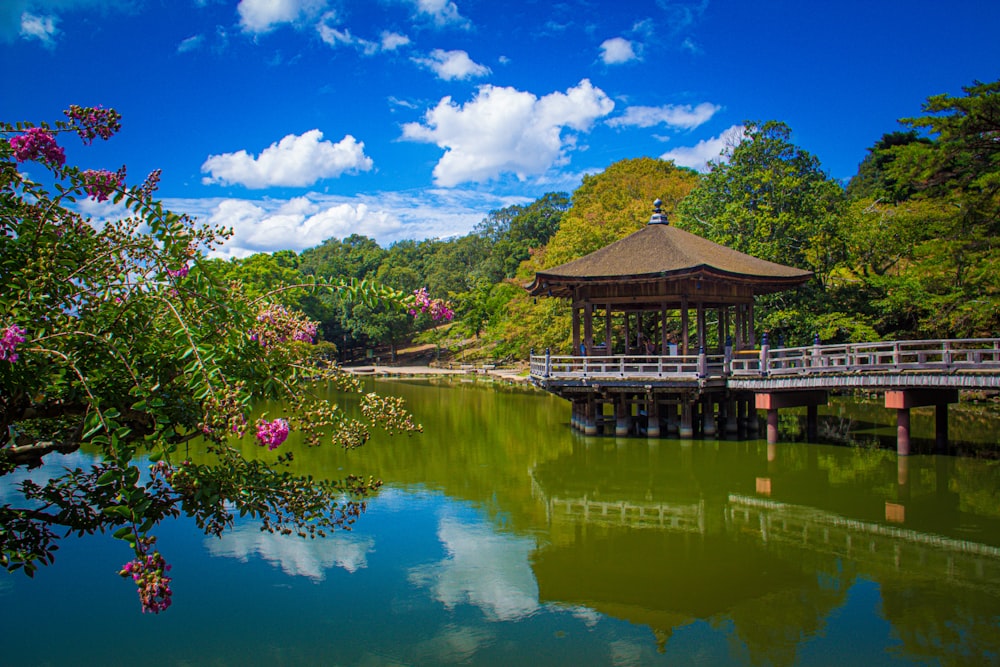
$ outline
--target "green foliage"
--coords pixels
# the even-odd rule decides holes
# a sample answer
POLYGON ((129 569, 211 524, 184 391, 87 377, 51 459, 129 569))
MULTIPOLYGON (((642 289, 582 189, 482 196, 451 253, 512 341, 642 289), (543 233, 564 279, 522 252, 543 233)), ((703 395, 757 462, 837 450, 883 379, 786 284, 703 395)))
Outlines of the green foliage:
POLYGON ((256 433, 259 444, 279 445, 290 427, 310 446, 326 441, 347 446, 364 442, 372 424, 395 430, 418 429, 394 403, 370 400, 365 422, 348 419, 334 406, 310 394, 310 382, 318 377, 360 391, 360 387, 325 360, 331 350, 307 344, 316 326, 281 302, 290 295, 333 291, 344 302, 404 310, 412 301, 394 290, 358 280, 301 279, 291 252, 227 263, 207 260, 203 254, 225 239, 224 233, 165 210, 153 197, 156 174, 140 186, 126 186, 121 177, 104 179, 95 191, 93 175, 59 162, 54 136, 80 130, 74 123, 59 123, 45 132, 0 123, 0 324, 0 476, 45 466, 45 483, 26 478, 9 486, 11 502, 0 507, 0 566, 32 574, 38 565, 52 562, 60 538, 67 533, 108 533, 128 544, 136 558, 121 573, 134 575, 144 608, 159 612, 169 606, 170 590, 163 557, 152 548, 158 523, 182 513, 193 516, 206 531, 215 535, 231 525, 235 512, 260 517, 267 529, 315 535, 353 522, 367 494, 379 486, 374 480, 316 480, 286 471, 291 452, 250 463, 232 441, 256 433), (112 198, 129 212, 124 219, 101 224, 74 211, 74 202, 84 197, 112 198), (254 403, 277 398, 292 406, 291 413, 271 422, 246 423, 254 403), (62 470, 58 459, 85 447, 99 459, 90 469, 62 470), (16 164, 28 161, 52 183, 48 187, 27 177, 16 164), (195 465, 186 460, 187 450, 204 451, 215 462, 195 465), (45 154, 24 148, 41 135, 45 154), (298 284, 290 291, 280 285, 290 277, 298 284), (154 461, 149 477, 139 472, 154 461))
POLYGON ((679 206, 679 226, 721 244, 765 260, 812 270, 822 278, 838 259, 833 238, 843 193, 840 187, 823 172, 817 158, 790 142, 791 130, 784 122, 746 122, 743 141, 732 148, 727 162, 715 162, 693 192, 679 206))
POLYGON ((1000 254, 995 240, 1000 232, 1000 147, 995 140, 1000 130, 1000 81, 966 87, 964 96, 932 95, 923 107, 926 115, 901 121, 912 130, 887 136, 871 150, 860 170, 853 193, 866 195, 853 202, 841 226, 847 251, 846 268, 875 293, 881 333, 895 337, 958 337, 993 336, 1000 332, 1000 279, 997 270, 1000 254))
POLYGON ((590 253, 626 236, 639 229, 648 222, 654 200, 658 198, 663 201, 663 210, 669 217, 697 183, 698 177, 694 171, 677 167, 671 162, 649 158, 641 158, 618 161, 599 174, 585 176, 582 185, 572 194, 572 206, 562 217, 559 228, 543 251, 535 253, 521 268, 518 277, 529 281, 534 271, 559 265, 590 253))

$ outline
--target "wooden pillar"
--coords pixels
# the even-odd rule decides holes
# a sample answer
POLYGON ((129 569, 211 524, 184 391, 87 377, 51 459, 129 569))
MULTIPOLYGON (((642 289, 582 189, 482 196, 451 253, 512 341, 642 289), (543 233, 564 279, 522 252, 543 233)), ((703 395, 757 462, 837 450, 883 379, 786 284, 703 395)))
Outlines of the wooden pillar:
POLYGON ((596 414, 598 406, 596 401, 592 396, 586 400, 585 406, 584 423, 584 433, 589 436, 593 436, 597 434, 596 419, 596 414))
POLYGON ((605 306, 606 311, 605 326, 605 354, 609 357, 612 353, 613 348, 612 339, 612 306, 608 302, 605 306))
POLYGON ((677 404, 673 402, 665 404, 666 410, 666 426, 668 435, 677 435, 679 432, 679 426, 677 416, 677 404))
POLYGON ((616 426, 615 435, 620 437, 628 435, 630 424, 630 408, 627 395, 623 393, 617 395, 615 402, 616 418, 616 426))
POLYGON ((739 426, 739 416, 737 404, 735 400, 730 398, 726 402, 726 420, 725 424, 726 434, 729 436, 734 436, 738 434, 739 426))
POLYGON ((681 355, 689 355, 689 324, 688 301, 686 296, 682 297, 681 312, 681 332, 682 336, 681 343, 681 355))
POLYGON ((664 356, 668 354, 667 315, 667 304, 663 303, 661 306, 661 350, 660 354, 664 356))
POLYGON ((706 328, 706 315, 703 301, 699 301, 696 308, 696 319, 698 351, 705 350, 707 341, 706 328))
POLYGON ((647 436, 650 438, 660 438, 659 404, 655 395, 652 394, 647 396, 647 436))
POLYGON ((779 442, 779 430, 778 432, 779 417, 777 408, 767 409, 766 428, 766 436, 768 445, 779 442))
POLYGON ((910 389, 909 390, 887 391, 885 395, 885 408, 897 410, 897 454, 906 456, 910 454, 910 408, 935 405, 935 437, 936 447, 941 448, 945 447, 947 442, 947 407, 949 403, 958 402, 958 389, 910 389))
POLYGON ((948 439, 948 406, 946 402, 935 406, 935 450, 942 453, 947 447, 948 439))
POLYGON ((708 437, 714 437, 717 433, 717 428, 714 416, 714 402, 713 398, 710 394, 706 394, 703 399, 703 434, 708 437))
POLYGON ((718 340, 717 353, 720 354, 724 353, 726 339, 725 308, 717 308, 717 318, 718 340))
POLYGON ((907 456, 911 453, 910 434, 910 412, 909 408, 901 408, 896 410, 897 424, 897 454, 901 456, 907 456))
POLYGON ((747 340, 749 349, 753 349, 756 345, 755 331, 754 324, 754 304, 752 301, 748 306, 747 321, 748 333, 747 340))
POLYGON ((630 348, 631 332, 630 326, 631 322, 630 312, 626 310, 623 311, 624 325, 624 355, 629 355, 630 348))
POLYGON ((827 392, 822 390, 767 392, 755 394, 755 409, 763 409, 767 411, 767 443, 778 443, 778 412, 779 408, 801 407, 814 408, 819 405, 824 405, 828 402, 827 392))
POLYGON ((578 307, 574 304, 572 308, 572 317, 573 355, 581 355, 580 320, 580 312, 578 307))
POLYGON ((818 406, 814 405, 809 405, 807 408, 807 440, 811 443, 816 443, 818 439, 818 406))
POLYGON ((683 439, 688 439, 692 438, 694 433, 692 416, 693 414, 693 406, 691 402, 687 400, 684 400, 681 405, 681 420, 679 428, 679 436, 683 439))
POLYGON ((593 347, 593 305, 590 301, 584 303, 584 342, 586 349, 588 355, 592 353, 593 347))

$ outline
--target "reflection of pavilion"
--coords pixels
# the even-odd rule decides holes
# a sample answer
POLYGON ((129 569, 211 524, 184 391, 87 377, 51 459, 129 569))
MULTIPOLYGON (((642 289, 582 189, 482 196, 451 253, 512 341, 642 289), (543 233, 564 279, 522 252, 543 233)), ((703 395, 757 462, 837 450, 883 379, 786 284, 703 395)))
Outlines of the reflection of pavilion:
MULTIPOLYGON (((967 619, 996 617, 1000 595, 1000 546, 927 531, 933 525, 968 523, 953 502, 908 477, 928 479, 934 464, 903 476, 892 458, 874 474, 858 475, 856 484, 831 485, 821 476, 841 472, 853 453, 828 447, 823 454, 827 468, 816 467, 816 446, 800 448, 810 456, 794 459, 787 469, 767 455, 767 448, 699 446, 634 448, 579 446, 573 453, 540 464, 531 471, 534 495, 545 505, 550 541, 531 555, 541 601, 589 607, 605 614, 651 627, 662 650, 674 630, 699 620, 730 623, 749 651, 774 663, 786 662, 798 643, 821 631, 835 609, 846 604, 848 590, 858 578, 875 581, 884 594, 905 600, 906 615, 885 610, 881 612, 905 638, 936 632, 922 623, 955 626, 977 645, 992 646, 994 637, 967 619), (912 515, 905 526, 881 519, 889 501, 909 506, 912 515), (929 505, 946 505, 943 516, 929 518, 921 516, 929 505), (762 478, 773 482, 764 490, 756 483, 762 478), (942 618, 941 601, 951 610, 942 618)), ((980 529, 995 529, 996 518, 982 517, 980 529)))

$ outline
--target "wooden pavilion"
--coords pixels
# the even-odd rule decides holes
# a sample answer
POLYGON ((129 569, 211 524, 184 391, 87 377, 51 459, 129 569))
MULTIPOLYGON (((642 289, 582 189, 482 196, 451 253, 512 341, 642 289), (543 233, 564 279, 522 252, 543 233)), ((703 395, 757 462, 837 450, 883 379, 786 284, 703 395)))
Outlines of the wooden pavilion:
MULTIPOLYGON (((538 373, 539 385, 574 402, 574 425, 594 433, 604 420, 602 401, 613 403, 618 422, 616 433, 623 436, 636 423, 632 416, 642 416, 650 436, 660 435, 660 406, 667 405, 667 429, 676 428, 682 437, 692 435, 691 408, 706 395, 699 424, 706 435, 715 433, 714 406, 719 405, 722 417, 730 400, 724 381, 712 384, 706 364, 716 358, 721 371, 723 360, 755 348, 754 297, 795 288, 810 280, 811 272, 755 258, 670 225, 657 199, 648 225, 629 236, 581 258, 538 273, 527 289, 533 296, 567 298, 572 301, 573 356, 583 359, 557 381, 550 372, 551 362, 547 355, 545 370, 538 373), (607 373, 587 373, 600 358, 606 365, 621 362, 621 373, 610 379, 607 373), (680 426, 672 425, 670 418, 679 405, 682 413, 680 426), (594 375, 603 375, 602 382, 594 382, 594 375), (636 361, 627 370, 625 361, 636 361)), ((736 419, 730 419, 729 428, 734 428, 736 419)))

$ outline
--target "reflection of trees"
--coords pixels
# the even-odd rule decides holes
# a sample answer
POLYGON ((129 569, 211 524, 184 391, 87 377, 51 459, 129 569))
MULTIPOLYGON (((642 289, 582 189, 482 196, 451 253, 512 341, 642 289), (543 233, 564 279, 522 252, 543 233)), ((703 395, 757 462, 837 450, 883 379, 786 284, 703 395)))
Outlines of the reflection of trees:
POLYGON ((888 581, 881 584, 882 616, 892 624, 903 644, 903 651, 916 659, 925 660, 938 660, 945 665, 967 665, 996 664, 1000 659, 1000 608, 995 597, 976 591, 965 591, 963 595, 957 597, 946 581, 931 581, 914 584, 909 582, 888 581))
POLYGON ((841 585, 841 579, 834 579, 835 586, 824 585, 818 577, 801 583, 795 589, 772 592, 733 608, 729 615, 735 629, 730 641, 742 640, 753 664, 790 665, 794 663, 799 644, 821 633, 831 612, 846 602, 847 588, 841 585))

